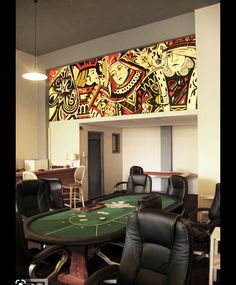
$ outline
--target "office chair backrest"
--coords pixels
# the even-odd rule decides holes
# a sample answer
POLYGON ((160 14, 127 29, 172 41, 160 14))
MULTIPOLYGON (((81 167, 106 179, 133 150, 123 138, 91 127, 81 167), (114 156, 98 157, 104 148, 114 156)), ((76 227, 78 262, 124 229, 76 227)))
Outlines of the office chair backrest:
POLYGON ((128 179, 127 191, 126 192, 127 194, 136 193, 150 193, 152 190, 152 180, 150 176, 145 174, 138 174, 134 175, 130 175, 128 179))
POLYGON ((221 201, 220 196, 221 196, 220 193, 220 183, 217 183, 216 186, 214 197, 211 207, 209 211, 209 219, 211 220, 220 219, 220 199, 221 201))
POLYGON ((186 178, 182 176, 178 175, 172 175, 172 176, 168 178, 168 181, 167 194, 180 198, 184 201, 187 196, 188 190, 188 183, 186 178))
POLYGON ((37 176, 34 172, 30 171, 24 171, 23 170, 22 175, 23 180, 29 180, 33 179, 34 180, 39 178, 37 176))
POLYGON ((40 178, 40 181, 42 181, 47 195, 47 198, 49 206, 52 209, 58 209, 63 208, 65 207, 63 198, 62 189, 62 183, 60 179, 58 178, 42 178, 44 177, 40 178))
POLYGON ((15 223, 16 229, 16 237, 15 241, 16 255, 16 274, 19 278, 23 276, 26 278, 28 277, 28 268, 32 259, 32 254, 31 256, 30 252, 27 247, 27 242, 24 236, 22 218, 19 212, 17 210, 16 213, 16 225, 15 223))
POLYGON ((17 183, 16 188, 16 203, 18 210, 23 216, 28 217, 49 210, 49 206, 47 201, 47 197, 43 186, 41 181, 37 180, 22 180, 17 183))
POLYGON ((143 172, 144 172, 142 167, 138 166, 132 166, 130 169, 130 175, 137 174, 143 174, 143 172))
POLYGON ((78 167, 77 167, 74 173, 74 178, 75 182, 81 183, 81 185, 85 175, 85 167, 86 166, 82 165, 78 167))
POLYGON ((137 205, 136 210, 139 211, 144 208, 155 209, 161 210, 162 208, 162 200, 160 195, 156 193, 154 193, 147 196, 145 196, 139 200, 137 205))
POLYGON ((190 224, 184 219, 176 214, 159 210, 149 209, 144 209, 129 215, 126 233, 125 244, 119 268, 118 284, 147 285, 153 284, 174 285, 185 285, 189 284, 192 261, 192 234, 190 224))

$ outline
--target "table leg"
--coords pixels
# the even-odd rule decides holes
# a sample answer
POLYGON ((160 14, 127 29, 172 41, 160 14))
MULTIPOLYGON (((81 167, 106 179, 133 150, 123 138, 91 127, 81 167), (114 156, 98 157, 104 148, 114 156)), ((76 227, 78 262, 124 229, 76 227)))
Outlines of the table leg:
POLYGON ((70 197, 69 195, 70 199, 70 208, 72 208, 72 204, 73 198, 72 199, 73 193, 73 189, 74 188, 70 187, 70 197))
POLYGON ((212 238, 211 236, 210 247, 210 253, 209 268, 209 285, 212 285, 213 283, 213 263, 214 247, 214 243, 212 238))
POLYGON ((86 264, 85 249, 85 247, 77 247, 71 249, 71 263, 70 270, 69 274, 62 273, 58 275, 58 281, 62 282, 63 283, 73 285, 83 285, 88 276, 86 264))

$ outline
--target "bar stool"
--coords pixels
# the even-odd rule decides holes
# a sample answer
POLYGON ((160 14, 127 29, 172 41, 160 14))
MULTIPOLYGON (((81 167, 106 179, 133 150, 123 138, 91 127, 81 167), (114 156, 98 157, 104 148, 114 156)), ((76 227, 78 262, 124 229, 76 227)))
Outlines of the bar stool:
POLYGON ((22 175, 23 180, 26 180, 35 179, 35 180, 39 178, 37 176, 34 172, 30 171, 24 171, 23 170, 22 175))
MULTIPOLYGON (((65 205, 70 207, 71 208, 76 208, 76 203, 77 201, 81 202, 83 207, 85 207, 83 193, 82 184, 84 179, 85 173, 85 166, 81 165, 82 166, 77 167, 74 173, 74 182, 73 182, 63 185, 63 190, 65 189, 69 189, 69 204, 64 203, 66 204, 65 205), (72 203, 73 201, 73 205, 72 203)), ((64 200, 67 200, 67 198, 64 198, 64 200)))

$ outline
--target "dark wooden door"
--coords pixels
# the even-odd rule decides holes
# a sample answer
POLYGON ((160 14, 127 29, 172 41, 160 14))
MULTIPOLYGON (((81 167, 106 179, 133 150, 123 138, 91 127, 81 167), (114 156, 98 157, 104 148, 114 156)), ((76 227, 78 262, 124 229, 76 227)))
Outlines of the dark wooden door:
POLYGON ((103 167, 103 133, 95 132, 88 132, 88 199, 92 199, 98 196, 103 195, 103 187, 104 189, 103 180, 103 172, 104 174, 103 167))

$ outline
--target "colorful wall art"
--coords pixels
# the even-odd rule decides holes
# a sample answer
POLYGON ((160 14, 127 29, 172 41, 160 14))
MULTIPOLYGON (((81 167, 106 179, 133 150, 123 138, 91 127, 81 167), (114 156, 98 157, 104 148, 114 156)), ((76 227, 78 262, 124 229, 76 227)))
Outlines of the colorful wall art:
POLYGON ((159 43, 144 47, 108 55, 61 67, 52 69, 48 71, 49 85, 49 120, 53 121, 125 115, 172 111, 197 109, 197 83, 196 60, 196 50, 195 35, 180 38, 159 43))

